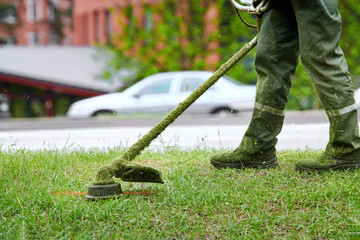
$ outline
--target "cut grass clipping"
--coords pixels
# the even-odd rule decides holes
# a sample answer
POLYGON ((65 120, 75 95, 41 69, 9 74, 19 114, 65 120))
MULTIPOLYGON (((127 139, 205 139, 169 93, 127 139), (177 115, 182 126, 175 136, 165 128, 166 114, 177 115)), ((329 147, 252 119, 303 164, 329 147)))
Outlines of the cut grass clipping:
POLYGON ((321 174, 300 174, 294 170, 294 163, 300 159, 317 156, 320 152, 304 151, 306 152, 288 151, 278 153, 280 168, 265 170, 215 170, 208 161, 215 150, 197 148, 186 151, 174 148, 163 152, 146 151, 135 159, 137 163, 149 165, 162 171, 165 184, 122 183, 123 190, 128 193, 103 201, 88 201, 82 193, 86 192, 87 183, 93 181, 93 172, 101 165, 122 153, 126 149, 118 148, 105 151, 58 150, 46 151, 9 150, 0 154, 0 239, 171 239, 349 239, 360 239, 360 171, 346 172, 332 172, 321 174))

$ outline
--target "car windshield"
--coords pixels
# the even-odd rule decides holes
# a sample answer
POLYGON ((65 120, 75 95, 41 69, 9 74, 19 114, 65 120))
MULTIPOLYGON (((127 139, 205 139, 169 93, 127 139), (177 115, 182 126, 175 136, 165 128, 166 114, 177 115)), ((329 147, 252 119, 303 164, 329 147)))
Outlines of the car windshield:
POLYGON ((195 78, 191 77, 193 78, 185 78, 181 81, 180 92, 190 92, 194 90, 200 86, 204 81, 201 79, 195 78))
POLYGON ((147 86, 140 90, 139 94, 141 95, 160 94, 165 94, 169 92, 170 87, 171 83, 171 79, 162 79, 164 80, 159 80, 147 86))

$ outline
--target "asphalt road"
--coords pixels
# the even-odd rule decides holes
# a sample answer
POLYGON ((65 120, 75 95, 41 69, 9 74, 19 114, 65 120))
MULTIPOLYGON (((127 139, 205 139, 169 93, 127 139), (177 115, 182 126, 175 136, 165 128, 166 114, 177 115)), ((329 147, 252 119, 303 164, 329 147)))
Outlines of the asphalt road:
MULTIPOLYGON (((124 127, 152 127, 165 116, 148 116, 140 118, 133 116, 128 117, 119 117, 75 119, 65 118, 67 117, 20 119, 0 119, 0 131, 11 131, 34 130, 61 129, 105 128, 124 127)), ((206 125, 204 126, 213 125, 231 125, 235 126, 240 125, 246 125, 250 122, 251 116, 251 112, 238 114, 225 119, 221 119, 216 116, 212 116, 208 115, 204 116, 191 116, 187 115, 181 116, 170 126, 187 126, 191 125, 193 126, 206 125)), ((326 116, 323 111, 287 111, 285 117, 285 124, 327 123, 328 121, 326 116)))

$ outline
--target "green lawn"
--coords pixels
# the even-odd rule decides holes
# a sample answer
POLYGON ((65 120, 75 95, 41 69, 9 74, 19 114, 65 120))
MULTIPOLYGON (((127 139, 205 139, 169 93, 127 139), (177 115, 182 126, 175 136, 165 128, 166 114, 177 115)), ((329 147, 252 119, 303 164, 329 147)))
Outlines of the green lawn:
POLYGON ((319 152, 307 151, 303 152, 287 151, 278 153, 280 168, 265 170, 216 170, 209 164, 209 159, 214 150, 197 148, 187 151, 172 149, 162 152, 145 151, 135 161, 159 169, 162 173, 165 184, 121 183, 124 191, 153 191, 150 195, 123 194, 120 198, 97 201, 87 201, 84 195, 65 194, 71 192, 87 192, 87 187, 94 179, 97 169, 122 153, 122 148, 103 151, 96 150, 88 152, 82 150, 30 151, 24 150, 1 152, 0 164, 0 239, 198 239, 360 239, 360 171, 348 172, 333 172, 322 174, 300 174, 294 170, 294 163, 300 159, 317 156, 319 152))

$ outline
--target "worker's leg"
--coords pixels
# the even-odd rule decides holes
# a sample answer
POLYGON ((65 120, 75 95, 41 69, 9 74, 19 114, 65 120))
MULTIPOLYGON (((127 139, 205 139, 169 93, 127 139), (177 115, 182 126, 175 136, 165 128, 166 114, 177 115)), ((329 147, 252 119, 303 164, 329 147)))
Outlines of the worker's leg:
POLYGON ((257 49, 255 65, 258 74, 256 100, 252 118, 249 126, 238 148, 234 151, 219 153, 212 156, 211 163, 216 167, 231 167, 235 168, 252 167, 266 168, 271 166, 276 165, 276 151, 275 146, 277 142, 277 136, 280 132, 282 128, 284 116, 284 110, 291 84, 290 80, 294 73, 298 62, 299 51, 298 36, 296 25, 295 16, 292 11, 290 3, 283 3, 273 0, 271 10, 264 14, 257 49))
MULTIPOLYGON (((339 160, 356 160, 360 161, 360 141, 358 123, 352 83, 345 58, 339 44, 341 29, 341 18, 338 8, 337 0, 292 0, 293 5, 298 24, 300 48, 300 52, 304 67, 309 75, 313 80, 320 98, 328 116, 330 123, 330 137, 329 142, 326 148, 325 154, 339 160)), ((297 169, 311 168, 312 164, 314 169, 322 168, 327 169, 332 166, 342 165, 333 161, 326 161, 327 157, 321 164, 318 162, 301 162, 297 164, 297 169)), ((350 164, 346 161, 342 162, 347 166, 350 164)))

